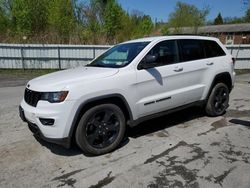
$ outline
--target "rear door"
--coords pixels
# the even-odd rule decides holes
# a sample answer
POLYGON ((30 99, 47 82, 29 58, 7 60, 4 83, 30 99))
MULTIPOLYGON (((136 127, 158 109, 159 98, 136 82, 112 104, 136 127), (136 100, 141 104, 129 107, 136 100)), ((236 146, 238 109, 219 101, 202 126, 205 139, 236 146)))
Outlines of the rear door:
POLYGON ((224 70, 225 68, 225 62, 229 61, 227 65, 231 63, 232 61, 232 59, 231 58, 225 59, 226 54, 223 49, 219 46, 217 42, 213 40, 203 40, 203 44, 205 51, 207 59, 207 64, 206 80, 207 84, 205 85, 207 86, 205 91, 203 95, 203 98, 207 97, 208 90, 210 89, 210 85, 213 81, 215 75, 219 73, 218 71, 224 70))
POLYGON ((181 94, 182 96, 186 96, 187 98, 188 99, 183 98, 180 102, 185 104, 201 100, 203 97, 204 92, 206 88, 207 79, 208 73, 210 67, 214 64, 208 60, 206 56, 206 53, 204 47, 203 40, 195 39, 180 39, 182 40, 178 40, 178 42, 180 50, 180 57, 181 61, 180 66, 183 67, 183 77, 185 80, 185 88, 182 89, 181 94))

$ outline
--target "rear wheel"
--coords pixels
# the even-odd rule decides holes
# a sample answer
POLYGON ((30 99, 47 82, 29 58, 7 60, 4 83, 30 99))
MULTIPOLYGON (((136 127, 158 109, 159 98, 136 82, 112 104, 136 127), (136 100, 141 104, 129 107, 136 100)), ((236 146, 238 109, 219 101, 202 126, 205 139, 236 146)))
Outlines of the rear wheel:
POLYGON ((116 105, 112 104, 101 104, 90 109, 83 114, 78 125, 76 132, 76 141, 79 147, 86 153, 94 155, 99 155, 107 153, 115 149, 119 145, 122 140, 124 136, 125 130, 125 118, 123 113, 120 108, 116 105))
POLYGON ((209 116, 219 116, 225 113, 226 110, 229 105, 228 106, 229 100, 229 90, 227 86, 223 83, 219 83, 217 84, 216 84, 212 90, 212 91, 209 97, 205 108, 206 112, 209 116))

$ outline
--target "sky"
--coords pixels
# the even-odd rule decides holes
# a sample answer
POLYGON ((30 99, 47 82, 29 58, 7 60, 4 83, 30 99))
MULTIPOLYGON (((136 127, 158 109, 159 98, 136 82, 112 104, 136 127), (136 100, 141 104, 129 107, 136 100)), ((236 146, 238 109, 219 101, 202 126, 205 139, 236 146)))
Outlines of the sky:
MULTIPOLYGON (((129 11, 138 10, 142 12, 147 15, 150 15, 153 20, 157 19, 157 21, 162 21, 166 22, 168 19, 169 14, 174 11, 177 0, 118 0, 119 4, 123 7, 124 10, 129 11)), ((242 0, 178 0, 180 1, 186 3, 194 5, 200 9, 205 8, 203 7, 209 6, 210 10, 210 12, 207 18, 207 21, 212 20, 217 16, 219 12, 222 14, 222 17, 240 17, 244 15, 245 13, 245 8, 242 2, 242 0)))

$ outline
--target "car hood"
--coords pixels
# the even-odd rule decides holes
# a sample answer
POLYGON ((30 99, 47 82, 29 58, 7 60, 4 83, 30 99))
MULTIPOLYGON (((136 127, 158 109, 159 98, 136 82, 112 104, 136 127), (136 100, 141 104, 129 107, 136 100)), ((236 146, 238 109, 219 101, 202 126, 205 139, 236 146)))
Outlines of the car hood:
POLYGON ((28 82, 27 87, 32 90, 37 91, 59 91, 64 89, 71 84, 82 82, 88 82, 97 79, 99 79, 111 76, 119 72, 119 69, 111 68, 91 67, 82 67, 80 68, 70 69, 62 71, 59 71, 35 78, 28 82))

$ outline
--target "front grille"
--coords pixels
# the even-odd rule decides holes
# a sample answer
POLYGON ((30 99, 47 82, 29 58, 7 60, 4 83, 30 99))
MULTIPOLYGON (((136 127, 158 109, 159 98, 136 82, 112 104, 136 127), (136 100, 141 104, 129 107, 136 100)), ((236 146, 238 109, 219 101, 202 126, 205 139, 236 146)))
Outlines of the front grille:
POLYGON ((36 107, 36 106, 38 102, 41 98, 41 93, 39 92, 33 91, 26 88, 25 91, 24 98, 25 102, 34 107, 36 107))

